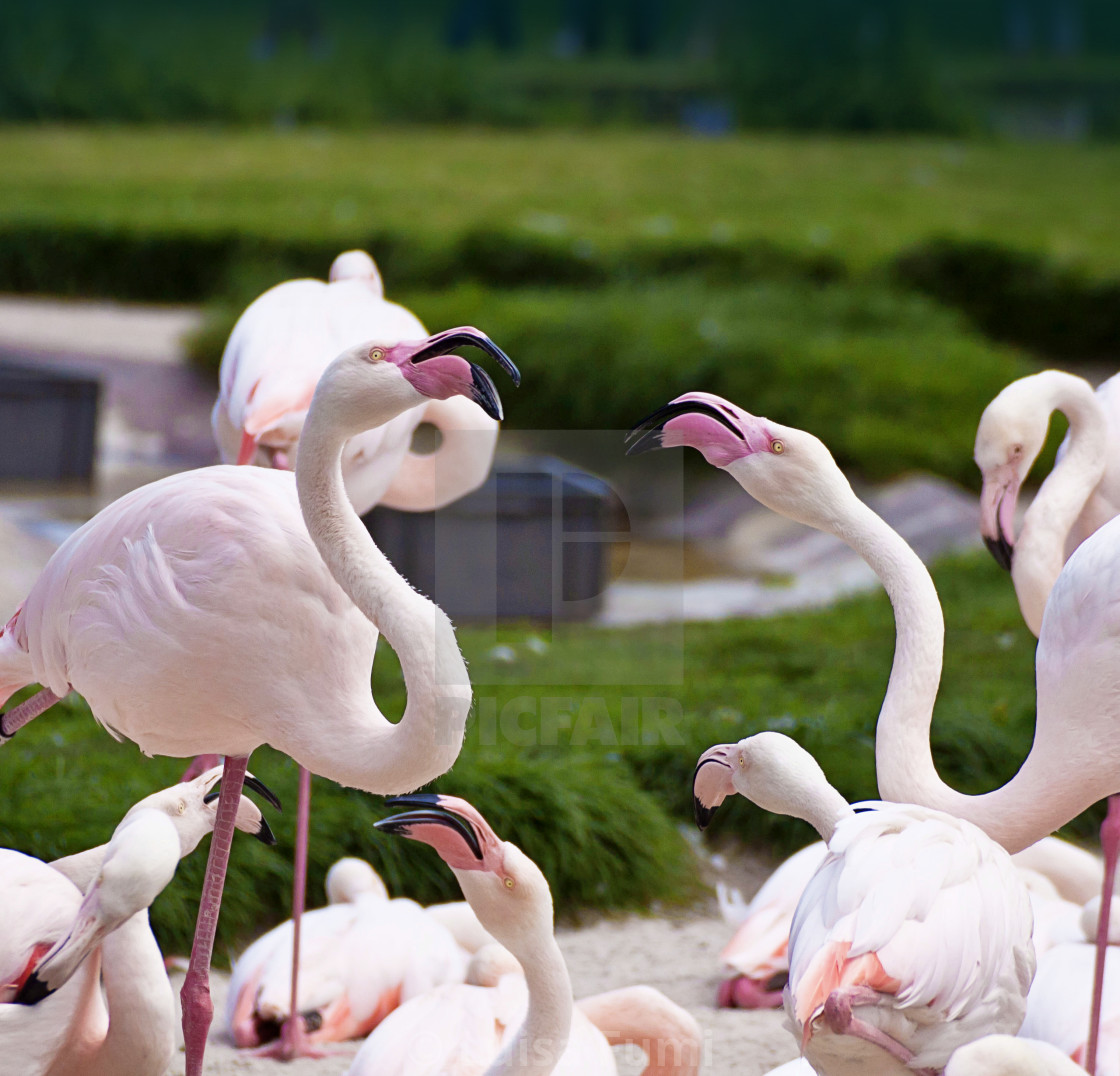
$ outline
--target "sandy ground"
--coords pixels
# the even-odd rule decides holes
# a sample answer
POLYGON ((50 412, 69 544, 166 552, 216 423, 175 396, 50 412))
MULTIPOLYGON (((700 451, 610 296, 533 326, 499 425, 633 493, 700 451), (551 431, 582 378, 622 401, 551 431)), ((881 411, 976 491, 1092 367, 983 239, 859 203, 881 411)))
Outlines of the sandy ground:
MULTIPOLYGON (((782 1013, 717 1010, 712 1005, 719 979, 719 952, 733 930, 715 915, 676 917, 634 917, 606 920, 582 928, 558 930, 557 937, 569 967, 576 998, 639 982, 653 985, 694 1014, 705 1032, 703 1076, 757 1076, 798 1055, 796 1042, 783 1025, 782 1013)), ((252 1057, 233 1048, 216 1018, 206 1062, 207 1076, 246 1074, 253 1076, 334 1076, 345 1073, 358 1044, 341 1047, 342 1055, 321 1060, 303 1060, 287 1064, 252 1057)), ((645 1065, 635 1048, 616 1048, 620 1076, 637 1076, 645 1065)), ((213 988, 216 1012, 223 1012, 226 977, 215 973, 213 988)), ((177 1076, 185 1072, 181 1052, 168 1072, 177 1076)), ((177 990, 182 976, 174 976, 177 990)))

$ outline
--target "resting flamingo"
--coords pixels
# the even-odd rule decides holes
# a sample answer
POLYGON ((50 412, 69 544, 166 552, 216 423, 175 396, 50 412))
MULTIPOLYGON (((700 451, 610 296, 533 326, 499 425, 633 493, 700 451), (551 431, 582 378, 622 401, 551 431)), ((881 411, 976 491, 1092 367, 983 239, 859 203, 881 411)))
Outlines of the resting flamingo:
POLYGON ((810 880, 797 907, 790 934, 786 1007, 808 1061, 824 1076, 861 1070, 873 1073, 938 1072, 958 1046, 991 1031, 1015 1033, 1022 1021, 1035 961, 1031 940, 1032 914, 1026 888, 1006 851, 973 824, 925 807, 893 803, 869 804, 858 814, 828 782, 816 761, 796 742, 777 732, 763 732, 737 742, 709 748, 699 759, 694 778, 695 817, 703 829, 726 796, 738 793, 767 810, 808 820, 828 844, 828 856, 810 880))
POLYGON ((981 497, 981 534, 999 565, 1010 570, 1023 617, 1033 634, 1038 637, 1047 600, 1066 559, 1087 538, 1120 512, 1120 374, 1104 382, 1095 392, 1085 379, 1050 369, 1013 382, 1000 392, 985 409, 977 429, 974 456, 983 478, 981 497), (1058 409, 1069 418, 1069 431, 1054 466, 1025 515, 1018 539, 1013 531, 1017 496, 1045 441, 1051 413, 1058 409))
MULTIPOLYGON (((0 1051, 5 1069, 26 1076, 47 1072, 52 1076, 163 1076, 174 1052, 174 1003, 163 960, 148 925, 146 908, 181 857, 190 853, 213 824, 216 813, 211 790, 222 774, 219 768, 191 782, 146 797, 128 811, 109 843, 47 864, 8 850, 0 850, 3 883, 0 894, 6 927, 0 945, 0 967, 21 969, 16 977, 0 972, 9 985, 0 991, 0 1051), (56 977, 55 961, 69 966, 66 982, 56 977), (14 1004, 37 998, 52 991, 34 1004, 14 1004)), ((269 844, 275 842, 256 805, 242 796, 236 825, 269 844)))
POLYGON ((634 1011, 649 1012, 640 994, 624 990, 616 999, 602 994, 587 1003, 603 1031, 573 1001, 568 971, 553 934, 553 908, 548 884, 538 868, 516 845, 501 841, 474 807, 454 797, 428 795, 396 798, 389 805, 415 808, 374 824, 380 829, 429 843, 452 869, 468 901, 481 922, 520 964, 525 974, 500 974, 496 986, 448 985, 429 992, 396 1009, 370 1035, 354 1059, 347 1076, 475 1076, 564 1074, 568 1076, 613 1076, 617 1071, 609 1043, 640 1040, 651 1022, 659 1027, 644 1045, 652 1054, 647 1076, 693 1076, 699 1070, 700 1030, 690 1015, 664 998, 660 1018, 647 1022, 634 1011))
MULTIPOLYGON (((1015 777, 997 790, 978 796, 963 795, 945 784, 937 774, 930 751, 929 731, 940 678, 944 629, 942 611, 929 573, 905 541, 856 497, 825 447, 809 434, 751 414, 709 393, 688 393, 647 418, 636 432, 635 449, 688 444, 698 448, 713 465, 724 468, 755 498, 778 513, 839 537, 864 557, 881 578, 894 606, 897 640, 893 666, 876 730, 876 770, 882 798, 926 805, 974 822, 1011 851, 1019 851, 1068 822, 1084 809, 1120 790, 1120 741, 1115 728, 1120 711, 1120 621, 1113 612, 1120 597, 1120 519, 1105 524, 1079 546, 1060 573, 1047 602, 1036 654, 1037 719, 1032 749, 1015 777)), ((1120 810, 1113 804, 1102 834, 1107 892, 1112 893, 1120 828, 1120 810)))
MULTIPOLYGON (((219 373, 220 391, 212 412, 212 426, 225 462, 290 469, 296 463, 299 437, 316 384, 333 358, 342 350, 369 338, 391 342, 426 337, 425 327, 407 308, 386 300, 378 267, 365 251, 351 250, 339 255, 331 266, 328 283, 312 279, 291 280, 274 286, 251 303, 236 323, 224 352, 219 373)), ((467 397, 427 401, 375 428, 357 433, 343 448, 342 467, 347 494, 360 516, 379 503, 410 511, 432 511, 475 489, 486 479, 492 461, 499 423, 467 397), (437 426, 442 437, 437 451, 422 455, 410 450, 414 434, 421 421, 437 426)), ((292 991, 286 1012, 301 1011, 297 992, 301 918, 306 898, 306 872, 311 786, 310 773, 300 767, 293 880, 292 991)), ((288 1035, 271 1048, 289 1059, 296 1049, 288 1035)), ((205 755, 187 769, 187 777, 219 761, 205 755)))
POLYGON ((1084 1076, 1085 1070, 1049 1043, 1031 1038, 992 1034, 981 1038, 958 1049, 946 1067, 944 1076, 1084 1076))
POLYGON ((339 462, 346 439, 428 399, 468 394, 497 418, 501 409, 494 386, 481 368, 451 353, 458 346, 479 346, 517 378, 516 367, 483 333, 460 327, 419 342, 358 345, 341 354, 321 378, 305 425, 297 474, 259 468, 218 466, 172 476, 132 492, 102 511, 64 542, 0 637, 0 701, 25 684, 39 682, 47 689, 0 718, 5 738, 72 688, 83 693, 97 719, 116 735, 133 739, 146 753, 188 756, 214 752, 227 756, 218 813, 183 1001, 188 1076, 199 1076, 211 1013, 208 972, 236 805, 248 754, 266 741, 311 770, 348 785, 383 794, 414 789, 450 768, 461 746, 472 691, 450 622, 434 604, 411 589, 376 548, 345 495, 339 462), (408 694, 404 716, 394 725, 381 716, 370 695, 369 678, 379 627, 399 654, 408 694))

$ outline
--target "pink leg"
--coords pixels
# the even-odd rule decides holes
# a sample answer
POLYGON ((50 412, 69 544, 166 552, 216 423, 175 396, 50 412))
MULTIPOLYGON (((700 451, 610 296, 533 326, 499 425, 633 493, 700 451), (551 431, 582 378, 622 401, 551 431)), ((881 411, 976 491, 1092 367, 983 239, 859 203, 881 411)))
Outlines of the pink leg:
POLYGON ((188 971, 181 990, 186 1061, 186 1076, 201 1076, 207 1036, 213 1014, 209 988, 209 973, 221 899, 238 808, 248 761, 248 756, 225 759, 219 801, 188 971))
POLYGON ((185 783, 193 780, 202 774, 218 765, 222 764, 222 756, 217 754, 204 754, 195 757, 191 762, 180 779, 180 783, 185 783))
MULTIPOLYGON (((852 1008, 864 1005, 874 1005, 880 1000, 878 992, 866 987, 847 987, 833 990, 825 1002, 823 1015, 825 1022, 833 1033, 851 1035, 876 1045, 908 1067, 914 1053, 873 1025, 854 1016, 852 1008)), ((933 1069, 913 1069, 915 1076, 937 1076, 933 1069)))
POLYGON ((1120 795, 1109 796, 1107 816, 1101 827, 1101 843, 1105 867, 1096 943, 1096 956, 1089 1035, 1085 1064, 1087 1072, 1092 1076, 1096 1070, 1100 1019, 1112 897, 1120 848, 1120 795))
POLYGON ((315 1047, 309 1042, 298 1004, 298 984, 301 920, 305 905, 311 785, 311 772, 301 766, 299 770, 299 783, 293 880, 292 914, 293 922, 293 947, 290 1015, 282 1026, 279 1039, 255 1051, 255 1055, 287 1061, 301 1057, 322 1058, 331 1055, 315 1047))
POLYGON ((30 698, 0 716, 0 745, 10 739, 19 729, 44 712, 63 698, 56 695, 48 689, 42 689, 30 698))

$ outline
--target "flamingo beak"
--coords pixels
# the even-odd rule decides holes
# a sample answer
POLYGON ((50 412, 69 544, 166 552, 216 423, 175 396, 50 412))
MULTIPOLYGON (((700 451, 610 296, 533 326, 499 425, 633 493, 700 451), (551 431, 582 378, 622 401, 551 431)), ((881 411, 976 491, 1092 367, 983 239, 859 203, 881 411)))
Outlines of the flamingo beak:
POLYGON ((664 426, 672 419, 691 414, 702 415, 717 422, 742 441, 744 435, 717 407, 704 401, 683 398, 679 398, 659 408, 638 422, 627 435, 627 455, 635 455, 667 446, 663 443, 664 426))
MULTIPOLYGON (((264 783, 250 774, 246 774, 244 780, 245 787, 260 794, 270 805, 279 811, 282 811, 280 800, 264 783)), ((277 840, 266 819, 262 815, 259 821, 259 826, 252 834, 256 839, 269 846, 277 845, 277 840)), ((216 785, 203 798, 203 803, 208 804, 220 798, 220 785, 216 785)))
POLYGON ((694 818, 699 829, 704 830, 709 826, 718 807, 728 795, 735 791, 731 781, 732 767, 727 757, 735 746, 726 744, 710 748, 699 759, 693 776, 693 796, 694 818))
POLYGON ((980 528, 984 543, 995 560, 1005 570, 1011 571, 1014 552, 1014 517, 1020 483, 1019 475, 1011 463, 1002 465, 990 473, 985 474, 980 499, 980 528))
POLYGON ((418 803, 431 805, 383 819, 374 823, 374 827, 381 831, 415 839, 431 844, 439 850, 447 842, 438 838, 430 827, 444 827, 451 831, 457 841, 465 845, 474 858, 481 864, 484 857, 477 833, 467 821, 438 805, 439 796, 417 795, 391 798, 386 801, 390 806, 418 803))

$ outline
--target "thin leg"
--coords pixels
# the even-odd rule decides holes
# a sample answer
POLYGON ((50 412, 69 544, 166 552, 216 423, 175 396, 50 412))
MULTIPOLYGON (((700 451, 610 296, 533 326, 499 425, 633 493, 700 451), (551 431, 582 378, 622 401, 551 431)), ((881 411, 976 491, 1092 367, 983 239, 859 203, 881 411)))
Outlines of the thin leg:
POLYGON ((305 906, 311 784, 311 772, 302 766, 299 769, 299 786, 297 810, 292 903, 293 937, 291 999, 288 1017, 282 1026, 279 1039, 255 1051, 255 1055, 287 1061, 300 1057, 323 1058, 331 1055, 315 1047, 309 1042, 302 1015, 298 1005, 298 986, 301 920, 305 906))
POLYGON ((1087 1072, 1092 1076, 1096 1072, 1103 984, 1108 943, 1111 903, 1120 849, 1120 796, 1114 795, 1109 797, 1107 814, 1101 828, 1101 843, 1105 866, 1096 942, 1096 955, 1089 1034, 1085 1063, 1087 1072))
POLYGON ((30 698, 0 716, 0 744, 6 742, 22 727, 60 701, 62 697, 56 695, 48 689, 42 689, 30 698))
POLYGON ((248 762, 247 756, 225 759, 221 790, 188 971, 181 990, 186 1061, 186 1076, 201 1076, 207 1036, 213 1015, 209 986, 209 973, 223 888, 242 789, 248 762))
POLYGON ((218 765, 222 764, 222 756, 217 754, 204 754, 195 757, 191 762, 180 779, 180 783, 185 783, 193 780, 202 774, 218 765))

